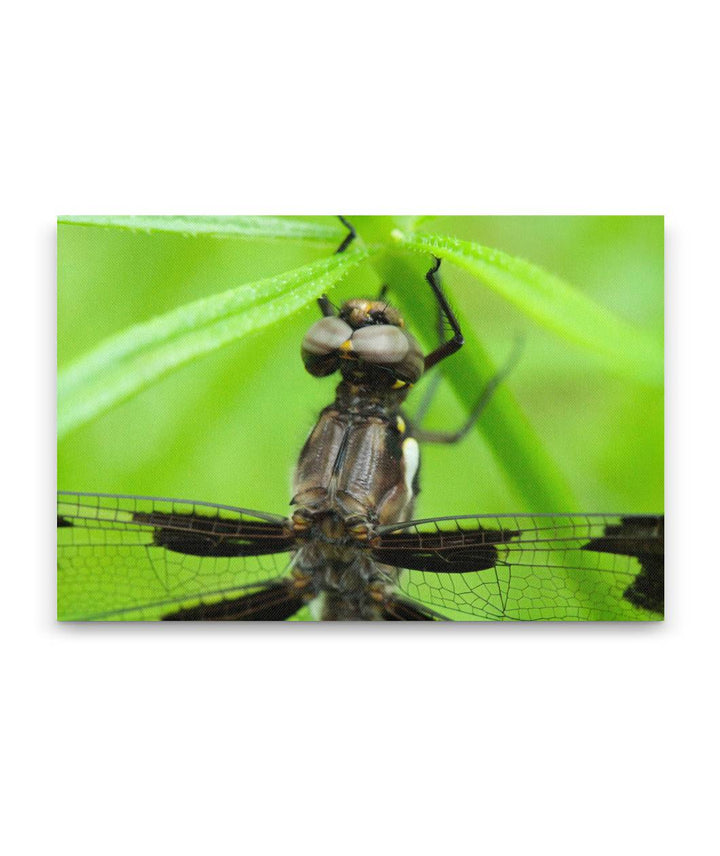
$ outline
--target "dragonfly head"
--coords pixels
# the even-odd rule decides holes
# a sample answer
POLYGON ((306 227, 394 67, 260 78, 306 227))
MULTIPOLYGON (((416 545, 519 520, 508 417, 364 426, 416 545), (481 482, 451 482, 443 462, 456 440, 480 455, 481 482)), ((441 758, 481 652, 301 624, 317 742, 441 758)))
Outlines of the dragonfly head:
POLYGON ((406 331, 404 321, 398 310, 382 300, 353 299, 344 302, 337 315, 329 315, 314 323, 304 337, 301 352, 306 369, 315 376, 326 376, 340 370, 344 379, 355 385, 372 387, 380 390, 405 388, 416 382, 423 373, 424 357, 418 342, 406 331))

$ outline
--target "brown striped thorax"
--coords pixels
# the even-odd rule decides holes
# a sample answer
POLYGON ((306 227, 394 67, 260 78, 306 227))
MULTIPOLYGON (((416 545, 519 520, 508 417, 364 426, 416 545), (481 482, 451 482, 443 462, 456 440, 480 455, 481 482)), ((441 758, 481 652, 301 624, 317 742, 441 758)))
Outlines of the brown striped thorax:
POLYGON ((424 370, 424 355, 417 341, 405 328, 404 320, 398 311, 383 300, 351 299, 342 305, 337 315, 327 315, 312 325, 304 337, 301 350, 303 361, 308 372, 317 377, 327 376, 339 370, 343 379, 349 386, 358 388, 360 395, 367 394, 373 397, 383 396, 390 391, 398 391, 392 398, 399 402, 405 398, 410 386, 418 381, 424 370))

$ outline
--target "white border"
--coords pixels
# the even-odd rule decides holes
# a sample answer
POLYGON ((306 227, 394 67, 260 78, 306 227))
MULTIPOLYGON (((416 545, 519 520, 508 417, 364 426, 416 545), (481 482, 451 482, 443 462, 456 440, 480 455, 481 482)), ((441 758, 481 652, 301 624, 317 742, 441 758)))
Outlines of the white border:
POLYGON ((711 543, 717 512, 717 416, 708 409, 717 389, 717 166, 715 30, 694 2, 670 16, 653 3, 463 5, 459 4, 269 4, 259 7, 213 2, 201 7, 131 2, 116 8, 82 2, 15 7, 3 66, 9 94, 5 109, 4 276, 5 460, 4 720, 8 852, 137 853, 245 852, 250 853, 564 853, 708 852, 717 756, 716 651, 717 561, 711 543), (54 218, 57 213, 336 213, 665 213, 667 234, 668 620, 664 625, 366 627, 58 627, 53 620, 54 218))

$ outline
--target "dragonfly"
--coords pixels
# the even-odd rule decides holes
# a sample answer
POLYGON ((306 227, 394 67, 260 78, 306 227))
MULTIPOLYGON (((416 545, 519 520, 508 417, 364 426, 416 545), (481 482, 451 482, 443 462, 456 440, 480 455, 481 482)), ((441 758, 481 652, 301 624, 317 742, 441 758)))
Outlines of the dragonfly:
MULTIPOLYGON (((437 258, 425 277, 437 304, 440 331, 447 323, 452 334, 425 355, 398 310, 385 300, 385 290, 376 299, 352 298, 337 309, 325 295, 318 300, 321 316, 306 333, 300 350, 306 370, 316 378, 340 374, 334 401, 322 411, 298 457, 289 516, 189 500, 59 491, 58 496, 58 615, 67 620, 274 621, 309 617, 316 620, 463 621, 653 620, 662 617, 664 605, 664 517, 660 514, 485 514, 414 519, 422 442, 458 443, 480 415, 509 366, 489 381, 463 428, 452 433, 428 432, 408 418, 402 405, 419 378, 458 351, 463 343, 462 331, 439 283, 437 258)), ((343 219, 350 232, 337 251, 343 252, 355 236, 351 225, 343 219)))

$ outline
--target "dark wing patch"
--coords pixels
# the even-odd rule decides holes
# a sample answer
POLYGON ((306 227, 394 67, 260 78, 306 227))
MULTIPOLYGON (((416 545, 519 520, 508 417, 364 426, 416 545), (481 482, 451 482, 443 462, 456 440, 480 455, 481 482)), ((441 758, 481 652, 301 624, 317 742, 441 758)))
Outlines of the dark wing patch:
POLYGON ((196 513, 169 513, 154 511, 150 512, 135 512, 132 517, 133 522, 154 527, 153 538, 155 544, 174 552, 197 556, 237 557, 266 555, 291 550, 294 545, 294 536, 285 522, 275 523, 264 521, 228 520, 216 515, 212 516, 196 513))
POLYGON ((429 571, 446 574, 461 574, 494 568, 498 560, 497 544, 509 542, 520 534, 517 530, 495 530, 478 526, 472 530, 454 529, 430 532, 403 530, 380 535, 373 544, 372 555, 379 562, 408 570, 429 571))
POLYGON ((637 517, 623 517, 620 523, 607 525, 601 537, 593 539, 584 546, 585 550, 635 557, 639 561, 641 570, 623 593, 623 597, 636 606, 662 615, 664 611, 664 516, 639 516, 637 517))
POLYGON ((181 609, 163 616, 163 620, 182 621, 281 621, 289 619, 304 605, 302 593, 291 581, 277 583, 238 598, 226 599, 213 603, 202 603, 197 606, 181 609))

